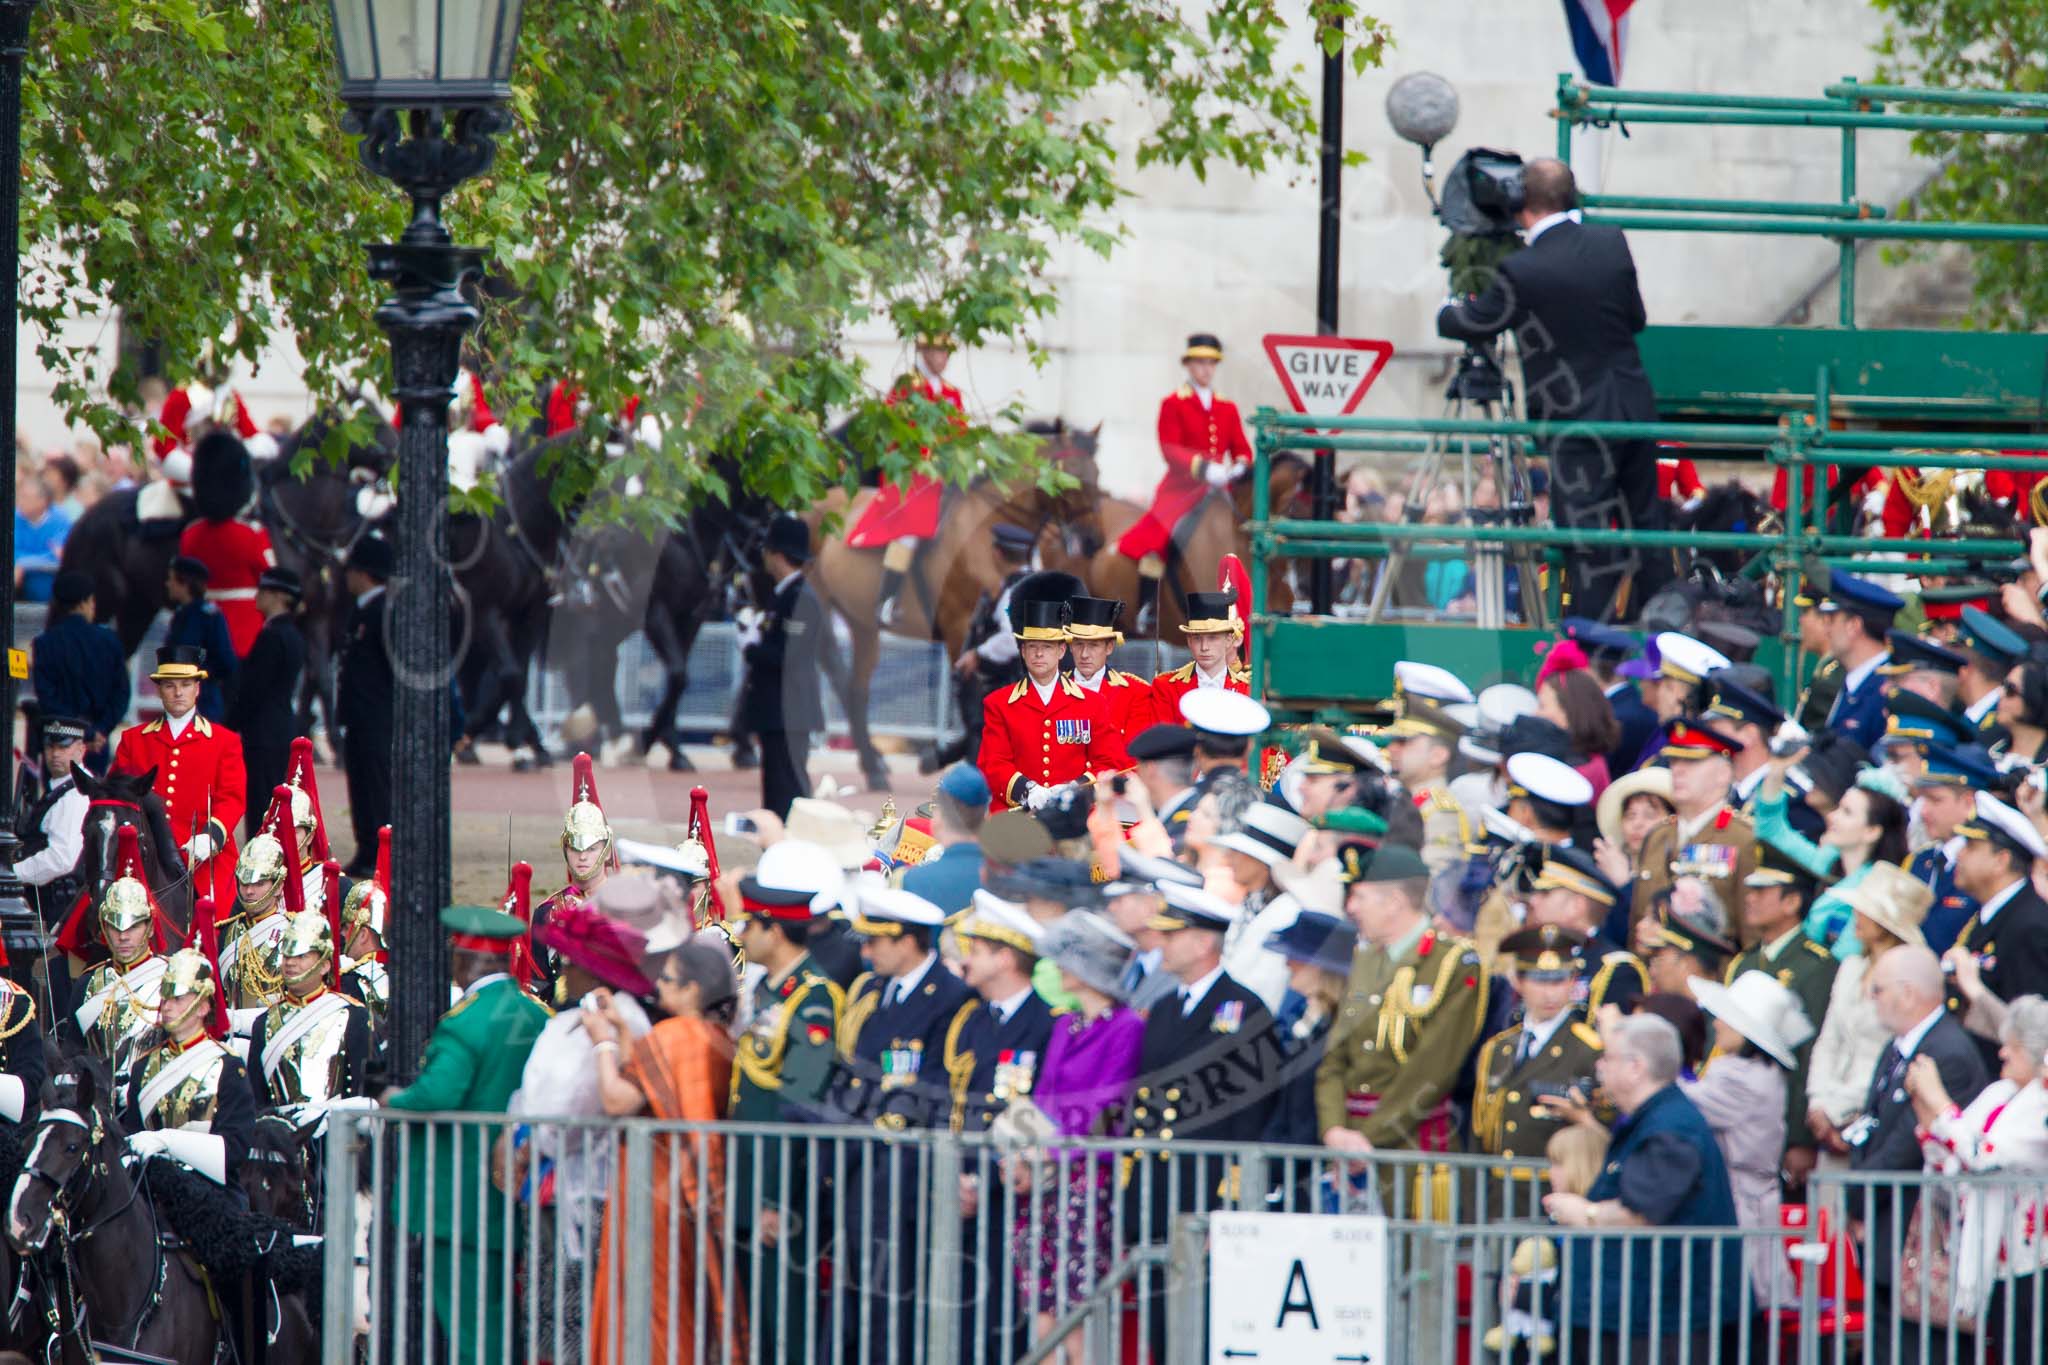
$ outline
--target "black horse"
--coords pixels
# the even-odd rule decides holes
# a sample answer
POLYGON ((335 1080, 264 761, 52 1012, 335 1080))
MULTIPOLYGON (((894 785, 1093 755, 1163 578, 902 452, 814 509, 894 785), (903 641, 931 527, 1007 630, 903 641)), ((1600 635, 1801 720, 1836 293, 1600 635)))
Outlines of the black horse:
POLYGON ((264 1113, 252 1131, 249 1154, 237 1173, 252 1212, 280 1220, 303 1234, 316 1231, 316 1182, 309 1177, 318 1172, 317 1162, 308 1154, 308 1139, 290 1117, 280 1112, 264 1113))
POLYGON ((192 1252, 167 1246, 169 1229, 147 1190, 137 1181, 143 1170, 129 1165, 125 1136, 116 1117, 114 1087, 98 1059, 73 1054, 43 1088, 42 1113, 20 1178, 14 1184, 8 1210, 7 1240, 16 1252, 37 1261, 42 1281, 57 1302, 52 1305, 65 1359, 82 1362, 98 1358, 90 1343, 105 1342, 180 1362, 212 1361, 221 1343, 221 1325, 214 1316, 212 1289, 192 1252))
POLYGON ((164 928, 173 948, 183 945, 189 936, 193 904, 190 879, 181 857, 163 802, 154 790, 155 770, 139 775, 110 774, 96 779, 81 769, 74 769, 78 788, 90 801, 83 830, 84 844, 75 873, 82 883, 87 906, 98 906, 116 875, 118 831, 123 826, 135 827, 150 889, 169 922, 164 928))

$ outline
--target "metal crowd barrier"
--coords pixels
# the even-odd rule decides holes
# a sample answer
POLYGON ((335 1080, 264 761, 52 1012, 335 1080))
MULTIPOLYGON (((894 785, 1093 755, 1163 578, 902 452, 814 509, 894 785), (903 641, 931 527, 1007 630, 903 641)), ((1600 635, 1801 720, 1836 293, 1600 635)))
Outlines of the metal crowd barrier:
POLYGON ((2048 1177, 1818 1176, 1776 1227, 1565 1230, 1544 1220, 1540 1163, 1388 1151, 1360 1159, 1312 1149, 1145 1141, 1079 1141, 1048 1148, 1010 1148, 990 1136, 776 1125, 563 1119, 526 1127, 504 1116, 413 1115, 389 1110, 331 1116, 324 1179, 326 1270, 322 1360, 329 1362, 843 1361, 851 1365, 972 1365, 1208 1361, 1223 1344, 1210 1340, 1212 1223, 1242 1213, 1384 1221, 1387 1358, 1475 1364, 1546 1359, 1578 1365, 1812 1365, 1856 1359, 2043 1364, 2041 1278, 2032 1272, 2048 1177), (1975 1238, 1989 1250, 1975 1262, 1934 1252, 1975 1238), (499 1143, 515 1154, 511 1176, 491 1178, 499 1143), (1946 1218, 1910 1217, 1918 1201, 1946 1218))

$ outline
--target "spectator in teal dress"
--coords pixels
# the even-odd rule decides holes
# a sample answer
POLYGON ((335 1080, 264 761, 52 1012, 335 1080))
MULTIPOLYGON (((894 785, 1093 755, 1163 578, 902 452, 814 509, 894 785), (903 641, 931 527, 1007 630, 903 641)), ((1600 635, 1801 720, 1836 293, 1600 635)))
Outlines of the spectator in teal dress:
POLYGON ((1861 952, 1853 933, 1853 908, 1843 894, 1859 884, 1873 864, 1884 861, 1902 866, 1907 857, 1907 794, 1896 778, 1880 769, 1865 767, 1825 813, 1824 831, 1817 843, 1794 829, 1788 820, 1785 773, 1804 754, 1788 759, 1773 758, 1756 798, 1754 817, 1758 838, 1775 844, 1821 878, 1835 878, 1833 885, 1814 900, 1803 925, 1808 936, 1843 958, 1861 952))

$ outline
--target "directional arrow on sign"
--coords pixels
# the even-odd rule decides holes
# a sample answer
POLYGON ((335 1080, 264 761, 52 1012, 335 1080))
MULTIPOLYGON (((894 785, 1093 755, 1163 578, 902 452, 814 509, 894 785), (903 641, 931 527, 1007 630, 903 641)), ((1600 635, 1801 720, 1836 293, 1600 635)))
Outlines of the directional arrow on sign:
POLYGON ((1312 416, 1344 416, 1353 413, 1394 352, 1391 341, 1327 336, 1268 334, 1262 340, 1266 352, 1295 411, 1312 416))

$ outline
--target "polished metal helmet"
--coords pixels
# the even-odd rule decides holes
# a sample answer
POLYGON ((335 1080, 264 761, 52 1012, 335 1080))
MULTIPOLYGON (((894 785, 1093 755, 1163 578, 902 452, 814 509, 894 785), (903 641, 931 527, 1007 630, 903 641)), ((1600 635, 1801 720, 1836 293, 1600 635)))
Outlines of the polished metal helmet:
POLYGON ((306 790, 294 784, 289 786, 292 817, 295 828, 301 830, 315 830, 318 825, 311 796, 306 790))
POLYGON ((573 801, 566 814, 562 838, 564 850, 582 852, 601 845, 609 846, 614 834, 602 809, 596 787, 592 761, 587 753, 578 753, 573 760, 573 801))
POLYGON ((216 988, 216 976, 214 966, 204 953, 192 948, 177 950, 168 958, 159 994, 162 999, 194 994, 209 999, 216 988))
POLYGON ((141 881, 131 877, 120 877, 110 883, 99 908, 99 916, 102 926, 108 930, 127 930, 149 922, 153 911, 148 887, 141 881))
POLYGON ((242 848, 237 861, 236 876, 238 882, 245 885, 261 882, 282 883, 287 875, 285 851, 280 841, 270 833, 259 833, 251 838, 242 848))
POLYGON ((388 900, 382 887, 374 880, 366 878, 352 885, 343 903, 341 917, 345 934, 365 925, 380 936, 384 931, 388 906, 388 900))
MULTIPOLYGON (((277 952, 280 959, 315 952, 321 956, 323 963, 331 958, 335 948, 332 929, 324 913, 312 909, 286 915, 284 928, 277 952)), ((297 983, 288 979, 288 985, 297 983)))

